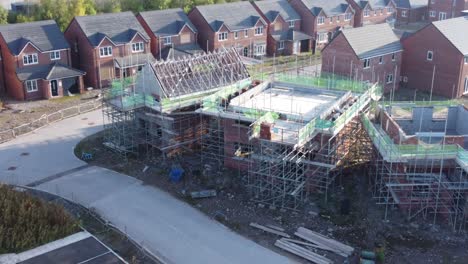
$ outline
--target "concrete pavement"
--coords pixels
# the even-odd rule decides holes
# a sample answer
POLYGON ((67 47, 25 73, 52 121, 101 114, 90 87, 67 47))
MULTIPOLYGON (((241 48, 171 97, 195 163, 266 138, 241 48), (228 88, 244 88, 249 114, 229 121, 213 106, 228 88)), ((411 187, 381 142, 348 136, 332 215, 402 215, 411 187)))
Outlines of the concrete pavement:
POLYGON ((164 259, 169 263, 202 263, 206 264, 231 263, 293 263, 293 261, 259 245, 237 234, 183 202, 156 188, 144 185, 137 179, 99 167, 85 167, 86 163, 79 160, 73 155, 73 147, 84 137, 101 130, 102 117, 100 111, 95 111, 88 114, 68 119, 42 129, 30 135, 20 137, 12 141, 0 145, 0 180, 7 183, 24 185, 36 182, 38 189, 54 193, 92 208, 105 219, 112 223, 154 254, 164 259), (7 169, 11 167, 16 167, 15 171, 7 169), (22 156, 21 153, 30 153, 22 156))

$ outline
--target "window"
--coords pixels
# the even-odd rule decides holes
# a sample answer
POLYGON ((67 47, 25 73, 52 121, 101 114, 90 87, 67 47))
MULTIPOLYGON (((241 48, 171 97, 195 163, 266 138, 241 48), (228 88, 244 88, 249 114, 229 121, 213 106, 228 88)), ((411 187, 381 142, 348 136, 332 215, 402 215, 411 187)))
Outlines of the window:
POLYGON ((264 45, 256 45, 255 48, 255 54, 256 56, 260 56, 265 54, 266 46, 264 45))
POLYGON ((447 17, 447 13, 443 12, 439 12, 439 20, 445 20, 447 17))
POLYGON ((345 16, 344 20, 347 21, 351 20, 351 18, 352 14, 350 13, 346 13, 345 16))
POLYGON ((363 17, 368 17, 369 15, 369 10, 367 9, 365 9, 363 15, 365 16, 363 17))
POLYGON ((338 16, 340 15, 336 16, 336 21, 339 22, 340 22, 340 16, 338 16))
POLYGON ((379 64, 383 64, 383 56, 380 56, 379 59, 379 64))
POLYGON ((333 23, 333 17, 331 17, 330 16, 329 21, 330 24, 333 23))
POLYGON ((431 4, 435 4, 435 0, 431 0, 431 4))
POLYGON ((60 51, 52 51, 50 54, 50 60, 59 60, 60 58, 60 51))
POLYGON ((295 26, 295 21, 289 21, 289 28, 294 28, 295 26))
POLYGON ((101 47, 100 50, 100 57, 105 57, 112 56, 112 48, 111 46, 107 46, 105 47, 101 47))
POLYGON ((387 7, 387 13, 391 14, 393 12, 393 8, 391 7, 387 7))
POLYGON ((166 36, 168 37, 163 37, 162 40, 162 42, 164 46, 168 45, 172 45, 172 37, 170 36, 166 36))
POLYGON ((464 59, 464 64, 468 64, 468 56, 465 56, 464 59))
POLYGON ((432 61, 433 59, 433 51, 428 51, 427 54, 427 59, 428 61, 432 61))
POLYGON ((370 59, 364 59, 363 63, 364 69, 369 68, 370 68, 370 59))
POLYGON ((465 77, 464 88, 464 92, 465 94, 468 93, 468 76, 465 77))
POLYGON ((263 27, 262 26, 260 27, 256 27, 255 30, 255 35, 262 35, 263 33, 263 27))
POLYGON ((388 83, 392 83, 393 81, 393 74, 388 74, 386 77, 386 81, 387 85, 388 83))
POLYGON ((317 24, 320 25, 324 24, 325 18, 323 16, 319 16, 317 19, 317 24))
POLYGON ((278 50, 280 50, 284 49, 284 45, 285 47, 284 43, 285 45, 284 41, 280 41, 279 44, 278 50))
POLYGON ((374 11, 374 16, 377 16, 377 10, 374 11))
POLYGON ((30 80, 26 81, 26 90, 28 93, 38 91, 37 80, 30 80))
POLYGON ((238 39, 238 32, 236 32, 238 31, 234 32, 234 39, 238 39))
POLYGON ((379 16, 380 15, 382 15, 384 10, 382 9, 381 8, 379 16))
POLYGON ((226 32, 222 32, 218 33, 218 40, 220 41, 224 41, 228 39, 228 33, 226 32))
POLYGON ((37 54, 27 54, 29 55, 24 55, 23 58, 23 63, 24 65, 37 64, 38 62, 38 58, 37 54))
POLYGON ((429 13, 430 18, 431 17, 435 17, 436 16, 436 12, 431 10, 429 13))
POLYGON ((319 43, 323 43, 327 42, 327 33, 318 33, 318 41, 319 43))
POLYGON ((407 11, 406 10, 402 10, 401 12, 401 16, 403 17, 407 17, 407 11))
POLYGON ((138 42, 136 43, 132 43, 132 52, 140 52, 144 51, 144 46, 143 42, 138 42))
POLYGON ((396 55, 394 52, 392 55, 392 61, 395 61, 396 59, 396 55))
POLYGON ((247 38, 248 36, 248 30, 244 30, 244 37, 247 38))

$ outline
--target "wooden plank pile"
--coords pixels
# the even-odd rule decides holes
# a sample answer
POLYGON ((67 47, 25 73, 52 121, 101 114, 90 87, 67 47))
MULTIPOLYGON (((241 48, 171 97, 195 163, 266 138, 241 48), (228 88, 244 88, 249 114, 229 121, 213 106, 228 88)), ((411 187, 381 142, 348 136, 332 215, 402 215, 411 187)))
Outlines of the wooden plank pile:
POLYGON ((354 248, 332 239, 313 231, 302 227, 299 227, 295 235, 318 246, 322 247, 322 249, 333 252, 344 257, 348 257, 352 255, 354 251, 354 248))
POLYGON ((290 242, 282 238, 283 239, 280 239, 275 242, 275 246, 276 246, 284 250, 303 258, 318 264, 331 264, 334 262, 333 261, 327 258, 322 256, 292 242, 290 242))
POLYGON ((258 223, 250 223, 250 226, 256 228, 260 229, 266 232, 278 235, 283 237, 290 238, 290 237, 291 236, 286 233, 278 230, 278 228, 272 228, 257 224, 258 223))

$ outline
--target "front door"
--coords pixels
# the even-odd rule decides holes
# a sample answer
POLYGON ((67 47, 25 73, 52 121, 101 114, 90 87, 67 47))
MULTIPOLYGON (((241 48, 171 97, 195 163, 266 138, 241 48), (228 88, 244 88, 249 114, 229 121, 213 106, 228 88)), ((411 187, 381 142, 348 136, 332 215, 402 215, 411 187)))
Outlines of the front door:
POLYGON ((243 55, 246 57, 248 57, 248 48, 246 47, 244 47, 243 51, 243 55))
POLYGON ((51 83, 51 96, 56 96, 60 95, 58 93, 58 85, 57 80, 52 80, 51 83))

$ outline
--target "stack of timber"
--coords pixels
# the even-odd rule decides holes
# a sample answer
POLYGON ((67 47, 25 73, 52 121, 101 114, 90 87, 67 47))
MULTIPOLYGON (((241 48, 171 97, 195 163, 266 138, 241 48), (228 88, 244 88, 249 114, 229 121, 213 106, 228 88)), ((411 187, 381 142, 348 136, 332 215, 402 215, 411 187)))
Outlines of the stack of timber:
POLYGON ((320 234, 311 230, 301 227, 299 227, 295 235, 320 247, 325 250, 330 251, 342 256, 347 257, 353 254, 354 248, 320 234))
POLYGON ((277 227, 272 228, 257 224, 258 223, 250 223, 250 226, 264 231, 270 233, 284 237, 289 238, 291 237, 286 233, 284 231, 283 233, 284 229, 277 227), (282 229, 283 231, 281 231, 282 229))
POLYGON ((281 238, 283 239, 280 239, 275 242, 275 246, 276 246, 284 250, 317 264, 331 264, 334 262, 333 261, 325 257, 311 251, 290 241, 287 239, 281 238))

